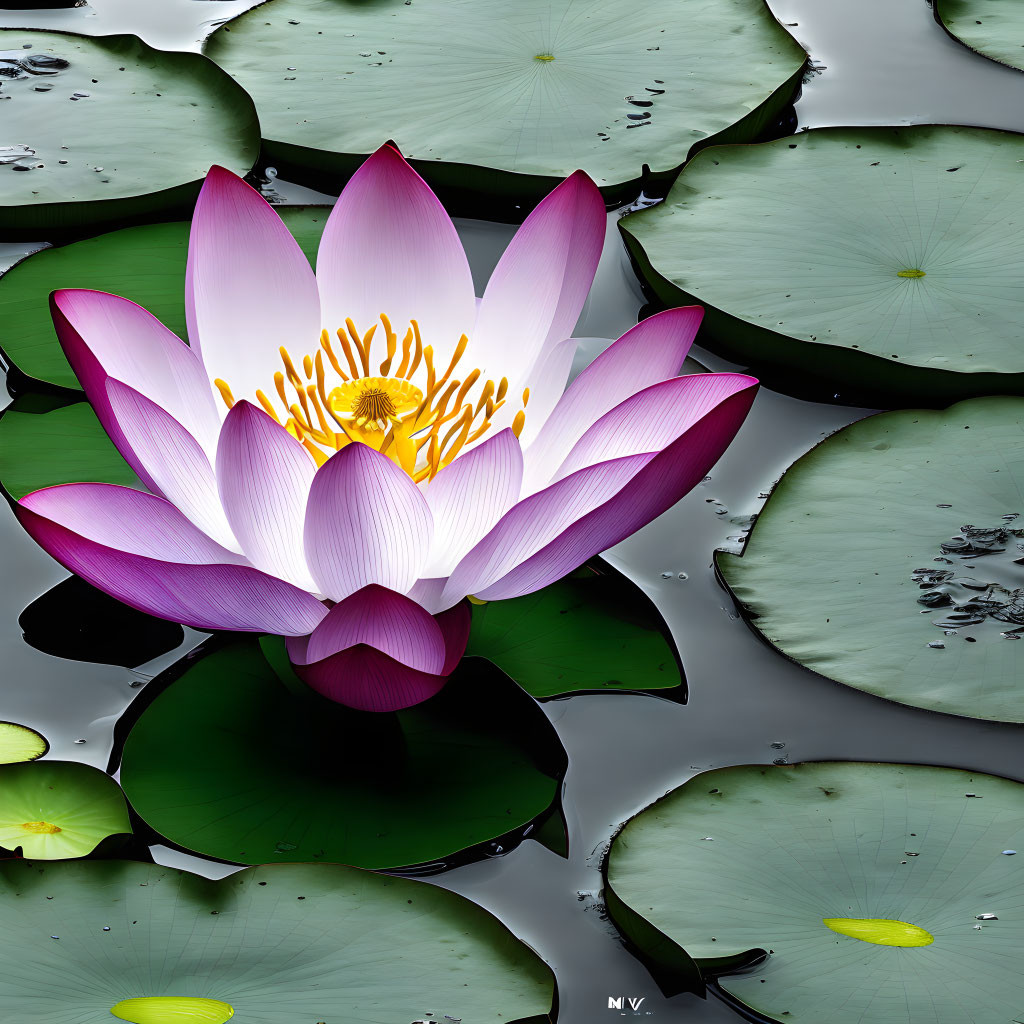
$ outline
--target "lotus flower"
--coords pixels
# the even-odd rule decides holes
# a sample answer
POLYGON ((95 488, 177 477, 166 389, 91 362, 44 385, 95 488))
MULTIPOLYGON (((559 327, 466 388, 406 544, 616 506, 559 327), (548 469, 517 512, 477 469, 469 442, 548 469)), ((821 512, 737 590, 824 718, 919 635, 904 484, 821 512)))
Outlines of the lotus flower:
POLYGON ((295 669, 316 691, 352 707, 383 711, 412 705, 437 693, 465 650, 469 626, 468 594, 486 600, 511 598, 543 588, 660 515, 702 479, 730 442, 752 403, 757 381, 733 372, 675 377, 703 315, 697 306, 668 310, 641 322, 608 348, 563 393, 575 347, 570 336, 594 278, 607 219, 599 189, 580 171, 562 183, 528 216, 502 257, 479 301, 455 226, 431 191, 395 149, 385 145, 355 172, 327 220, 314 271, 275 211, 237 176, 215 166, 202 187, 192 224, 185 291, 189 346, 136 303, 104 292, 70 289, 54 292, 51 308, 60 342, 105 430, 151 493, 103 483, 73 483, 46 488, 22 497, 17 513, 29 533, 58 561, 96 587, 142 611, 201 629, 256 631, 284 635, 295 669))

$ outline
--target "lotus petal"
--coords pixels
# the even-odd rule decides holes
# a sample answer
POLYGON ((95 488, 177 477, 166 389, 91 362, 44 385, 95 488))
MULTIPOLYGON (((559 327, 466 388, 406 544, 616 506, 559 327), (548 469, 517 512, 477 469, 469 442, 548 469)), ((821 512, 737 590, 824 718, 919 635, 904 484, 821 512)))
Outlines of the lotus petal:
POLYGON ((305 255, 276 212, 258 193, 231 172, 215 165, 208 173, 195 208, 190 236, 186 294, 190 339, 193 349, 201 354, 210 380, 224 379, 236 398, 255 399, 257 389, 269 389, 275 371, 281 368, 280 346, 314 344, 320 333, 319 301, 314 274, 305 255))
POLYGON ((424 492, 435 525, 430 557, 422 572, 426 578, 447 577, 461 559, 512 506, 519 497, 523 468, 523 457, 518 441, 510 429, 504 429, 472 450, 462 455, 437 475, 424 492))
POLYGON ((476 299, 469 264, 451 219, 429 187, 392 146, 386 144, 365 160, 346 185, 330 215, 321 240, 317 261, 317 279, 320 291, 323 327, 331 332, 344 327, 346 318, 351 318, 361 333, 369 329, 383 313, 389 317, 401 337, 411 319, 418 320, 425 343, 433 346, 437 360, 445 365, 461 335, 472 330, 476 299))
POLYGON ((362 443, 352 443, 341 449, 317 470, 311 487, 305 521, 305 547, 308 566, 321 592, 337 602, 372 582, 404 594, 414 584, 425 561, 434 527, 426 500, 411 479, 388 458, 362 443))
POLYGON ((287 430, 265 413, 246 401, 240 401, 231 409, 224 423, 217 455, 217 478, 221 501, 228 520, 246 556, 259 569, 312 591, 317 590, 306 565, 303 536, 306 504, 316 467, 308 452, 287 430))
POLYGON ((166 411, 133 389, 109 377, 105 386, 110 408, 124 440, 154 483, 158 491, 206 533, 223 546, 237 550, 237 544, 221 505, 215 475, 209 459, 198 441, 166 411))
POLYGON ((207 565, 166 562, 101 545, 21 505, 14 508, 26 531, 56 560, 89 583, 134 608, 156 616, 204 630, 230 630, 277 633, 283 635, 304 635, 312 631, 327 611, 311 594, 248 566, 221 564, 207 565))
POLYGON ((165 410, 196 438, 209 455, 214 455, 220 422, 202 362, 187 345, 147 310, 127 299, 101 291, 81 289, 61 289, 52 294, 51 301, 60 340, 73 367, 81 369, 79 379, 92 402, 102 382, 78 349, 85 344, 104 376, 112 377, 129 386, 165 410))
POLYGON ((533 406, 533 394, 522 439, 525 447, 525 490, 529 493, 545 485, 585 431, 607 412, 639 391, 674 375, 683 363, 703 316, 702 307, 692 306, 666 310, 642 321, 615 341, 579 374, 544 420, 533 442, 529 443, 533 406))
POLYGON ((571 336, 595 276, 605 236, 606 214, 604 202, 596 186, 584 172, 578 170, 560 184, 531 212, 508 246, 492 274, 479 307, 473 339, 483 350, 480 358, 491 375, 506 376, 515 389, 549 346, 571 336))

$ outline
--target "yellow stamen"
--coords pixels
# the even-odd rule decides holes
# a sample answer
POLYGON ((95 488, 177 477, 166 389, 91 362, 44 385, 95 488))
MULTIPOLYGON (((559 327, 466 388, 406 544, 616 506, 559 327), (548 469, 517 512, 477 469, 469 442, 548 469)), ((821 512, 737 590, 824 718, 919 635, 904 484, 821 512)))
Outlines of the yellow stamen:
POLYGON ((232 408, 235 403, 230 387, 223 380, 218 378, 213 380, 228 408, 232 408))
POLYGON ((23 831, 34 834, 56 834, 62 831, 60 827, 54 824, 43 821, 22 822, 19 826, 23 831))
MULTIPOLYGON (((365 443, 390 458, 418 483, 427 482, 490 429, 496 413, 504 406, 510 383, 504 376, 497 384, 476 367, 454 379, 469 344, 468 336, 461 334, 443 373, 439 375, 433 345, 424 345, 418 321, 411 319, 402 339, 400 358, 398 336, 385 314, 362 335, 350 317, 336 333, 349 372, 345 371, 327 330, 320 332, 319 347, 295 360, 285 346, 279 348, 283 368, 272 376, 279 406, 261 389, 254 395, 264 410, 304 446, 319 467, 336 451, 352 442, 365 443), (370 376, 372 342, 379 326, 384 332, 386 356, 379 364, 380 376, 370 376)), ((236 401, 226 381, 214 381, 229 409, 236 401)), ((512 428, 518 436, 526 420, 521 408, 514 419, 512 428)), ((529 390, 523 391, 523 407, 529 400, 529 390)))

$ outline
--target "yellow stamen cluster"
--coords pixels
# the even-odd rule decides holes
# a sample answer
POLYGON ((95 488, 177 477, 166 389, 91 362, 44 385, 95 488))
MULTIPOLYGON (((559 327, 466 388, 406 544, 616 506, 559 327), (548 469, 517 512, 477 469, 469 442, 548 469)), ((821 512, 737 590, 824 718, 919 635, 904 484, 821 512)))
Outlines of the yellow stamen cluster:
POLYGON ((18 827, 26 832, 34 834, 56 834, 61 832, 62 830, 59 826, 43 821, 22 822, 18 827))
MULTIPOLYGON (((508 381, 481 380, 482 372, 475 368, 459 380, 452 377, 468 345, 467 335, 462 335, 446 370, 438 377, 432 346, 423 344, 417 320, 412 320, 400 343, 386 314, 361 336, 351 318, 337 333, 338 351, 326 329, 321 334, 320 349, 296 362, 283 346, 280 350, 284 370, 274 374, 275 393, 286 412, 283 421, 265 392, 259 389, 255 394, 263 409, 302 443, 319 466, 333 453, 351 442, 362 442, 388 456, 416 482, 428 481, 452 461, 464 447, 478 439, 490 428, 494 415, 507 401, 508 381), (383 326, 386 343, 386 358, 376 367, 379 375, 371 375, 370 350, 378 326, 383 326), (340 378, 342 384, 330 387, 329 377, 340 378), (411 382, 419 370, 422 387, 411 382), (469 394, 477 388, 475 400, 469 394)), ((236 402, 229 386, 221 379, 214 381, 229 409, 236 402)), ((514 418, 512 429, 518 437, 526 420, 522 408, 514 418)), ((521 397, 524 408, 529 398, 528 388, 521 397)))

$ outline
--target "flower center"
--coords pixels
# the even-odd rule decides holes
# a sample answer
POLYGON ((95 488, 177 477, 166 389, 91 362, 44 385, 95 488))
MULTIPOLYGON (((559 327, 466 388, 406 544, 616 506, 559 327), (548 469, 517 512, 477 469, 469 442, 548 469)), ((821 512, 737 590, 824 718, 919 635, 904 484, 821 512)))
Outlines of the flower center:
MULTIPOLYGON (((361 335, 350 318, 337 333, 337 352, 327 330, 322 331, 319 350, 294 361, 286 348, 280 348, 283 370, 274 374, 274 390, 284 412, 283 420, 266 392, 258 390, 255 395, 265 411, 303 443, 319 467, 336 451, 352 442, 362 442, 387 455, 418 483, 429 480, 490 428, 495 414, 507 402, 508 380, 485 380, 479 368, 455 378, 456 370, 468 345, 467 335, 462 335, 446 371, 438 375, 432 347, 423 345, 417 321, 413 319, 401 342, 386 315, 380 315, 380 322, 361 335), (378 327, 383 326, 387 357, 377 366, 378 376, 371 375, 371 346, 378 327)), ((522 432, 529 393, 526 389, 511 428, 517 436, 522 432)), ((228 384, 219 378, 214 382, 229 409, 236 402, 228 384)))
POLYGON ((56 834, 61 832, 62 830, 59 826, 43 821, 22 822, 19 826, 25 832, 36 834, 56 834))

